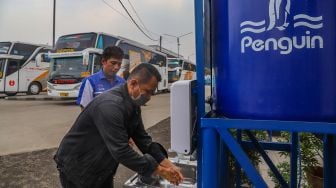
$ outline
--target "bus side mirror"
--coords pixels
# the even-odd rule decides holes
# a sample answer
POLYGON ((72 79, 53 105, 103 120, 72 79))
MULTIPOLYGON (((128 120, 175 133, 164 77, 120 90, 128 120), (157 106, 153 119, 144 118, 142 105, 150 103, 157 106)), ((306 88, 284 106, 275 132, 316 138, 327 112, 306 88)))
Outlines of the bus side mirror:
POLYGON ((42 54, 38 54, 35 59, 36 67, 39 67, 42 60, 42 54))
POLYGON ((87 66, 89 63, 88 64, 89 60, 89 53, 84 53, 83 56, 83 65, 87 66))
POLYGON ((43 53, 45 54, 42 54, 41 58, 42 57, 41 63, 42 62, 50 62, 51 61, 48 54, 47 53, 43 53))

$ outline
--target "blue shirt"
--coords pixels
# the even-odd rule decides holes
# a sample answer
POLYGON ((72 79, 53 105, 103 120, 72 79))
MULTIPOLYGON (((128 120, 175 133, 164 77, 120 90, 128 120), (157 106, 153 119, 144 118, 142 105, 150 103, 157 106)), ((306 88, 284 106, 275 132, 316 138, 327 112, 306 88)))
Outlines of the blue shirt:
POLYGON ((93 98, 105 91, 110 89, 114 87, 125 83, 126 81, 122 78, 116 75, 112 82, 109 81, 105 76, 102 70, 100 70, 100 71, 84 79, 83 80, 81 85, 76 103, 85 107, 93 100, 93 98))

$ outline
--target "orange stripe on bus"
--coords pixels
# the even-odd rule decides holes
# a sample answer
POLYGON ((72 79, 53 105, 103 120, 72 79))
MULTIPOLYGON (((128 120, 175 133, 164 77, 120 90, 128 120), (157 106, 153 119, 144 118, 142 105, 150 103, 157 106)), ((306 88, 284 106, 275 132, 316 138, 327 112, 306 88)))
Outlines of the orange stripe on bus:
POLYGON ((47 76, 49 71, 46 71, 44 72, 34 79, 33 81, 37 81, 47 76))

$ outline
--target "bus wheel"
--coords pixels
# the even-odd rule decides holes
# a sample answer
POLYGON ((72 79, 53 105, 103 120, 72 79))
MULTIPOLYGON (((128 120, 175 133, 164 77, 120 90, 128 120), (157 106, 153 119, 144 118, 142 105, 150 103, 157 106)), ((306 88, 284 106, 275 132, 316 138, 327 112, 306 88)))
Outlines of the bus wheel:
POLYGON ((29 85, 27 93, 29 95, 38 95, 41 91, 41 85, 37 82, 33 82, 29 85))
POLYGON ((8 96, 15 96, 17 93, 16 92, 12 93, 6 93, 8 92, 4 93, 8 96))

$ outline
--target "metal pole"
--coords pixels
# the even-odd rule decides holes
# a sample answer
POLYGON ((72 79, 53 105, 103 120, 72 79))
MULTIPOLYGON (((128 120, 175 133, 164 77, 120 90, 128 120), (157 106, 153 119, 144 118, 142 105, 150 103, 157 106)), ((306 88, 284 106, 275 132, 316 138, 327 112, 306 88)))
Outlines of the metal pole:
POLYGON ((291 146, 290 163, 290 187, 293 188, 297 187, 297 168, 298 160, 297 162, 298 157, 299 147, 299 134, 296 132, 292 132, 291 135, 291 146))
POLYGON ((159 40, 160 49, 160 53, 162 50, 162 36, 160 36, 160 42, 159 40))
POLYGON ((180 47, 179 37, 177 37, 177 46, 178 58, 180 57, 179 52, 179 45, 180 47))
POLYGON ((218 174, 219 169, 218 167, 220 163, 219 162, 219 136, 215 129, 207 128, 203 129, 202 130, 203 142, 203 146, 206 145, 206 147, 203 147, 202 156, 202 161, 198 161, 198 165, 201 163, 200 167, 202 168, 202 176, 201 183, 199 180, 196 185, 200 187, 198 188, 214 188, 218 187, 219 183, 219 179, 218 174))
POLYGON ((334 159, 336 158, 336 135, 325 135, 323 140, 324 146, 324 159, 323 173, 324 183, 323 187, 328 188, 332 188, 336 186, 336 163, 334 159))
POLYGON ((168 34, 164 34, 164 35, 172 37, 175 37, 177 40, 177 49, 178 53, 177 51, 178 55, 178 59, 180 57, 179 53, 180 39, 180 38, 193 33, 194 32, 188 32, 190 33, 186 33, 182 35, 178 36, 168 34))
POLYGON ((56 6, 56 0, 53 0, 53 49, 55 46, 55 20, 56 6))
MULTIPOLYGON (((205 115, 205 107, 204 103, 205 99, 204 78, 204 45, 203 12, 203 0, 194 0, 195 24, 195 29, 196 37, 195 35, 196 51, 196 63, 197 85, 197 122, 200 122, 201 118, 205 115)), ((204 141, 209 138, 203 138, 203 134, 208 136, 210 134, 205 134, 203 130, 199 127, 198 132, 199 138, 198 136, 197 157, 197 188, 205 188, 207 187, 202 185, 204 184, 203 178, 204 174, 203 172, 203 168, 206 167, 203 162, 203 154, 205 153, 203 149, 205 145, 204 141)), ((207 131, 211 134, 215 134, 211 131, 207 131)))

